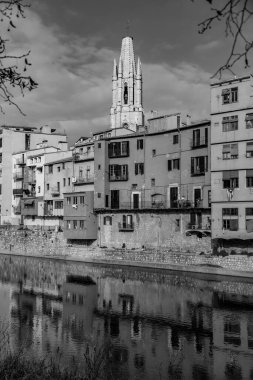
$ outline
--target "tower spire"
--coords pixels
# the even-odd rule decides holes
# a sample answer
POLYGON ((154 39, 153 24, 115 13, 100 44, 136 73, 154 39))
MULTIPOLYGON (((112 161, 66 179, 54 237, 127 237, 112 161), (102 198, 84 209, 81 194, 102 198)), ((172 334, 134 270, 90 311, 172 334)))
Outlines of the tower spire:
MULTIPOLYGON (((143 116, 142 97, 142 81, 141 64, 139 58, 136 66, 133 44, 133 38, 128 35, 122 39, 121 51, 118 65, 118 67, 114 61, 113 76, 113 100, 110 113, 111 117, 111 127, 114 128, 128 127, 132 130, 135 130, 137 125, 143 125, 144 115, 143 116)), ((129 20, 128 22, 126 30, 129 34, 129 20)))

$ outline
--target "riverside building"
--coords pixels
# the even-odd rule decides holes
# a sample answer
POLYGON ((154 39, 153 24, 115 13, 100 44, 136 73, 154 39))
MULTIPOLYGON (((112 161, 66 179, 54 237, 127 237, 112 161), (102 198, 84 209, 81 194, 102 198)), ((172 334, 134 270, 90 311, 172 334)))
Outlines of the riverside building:
POLYGON ((67 140, 66 134, 62 134, 47 126, 44 126, 39 129, 32 127, 6 126, 1 126, 0 131, 0 208, 1 224, 7 223, 11 224, 16 223, 16 218, 13 214, 13 197, 21 197, 12 186, 13 182, 13 170, 22 172, 22 167, 25 163, 21 160, 13 169, 12 155, 14 152, 29 151, 37 148, 37 145, 43 141, 47 141, 48 145, 57 147, 60 142, 66 142, 67 140))
POLYGON ((253 236, 253 80, 252 75, 211 84, 211 172, 212 206, 212 238, 220 244, 225 247, 237 246, 244 247, 250 246, 253 236))

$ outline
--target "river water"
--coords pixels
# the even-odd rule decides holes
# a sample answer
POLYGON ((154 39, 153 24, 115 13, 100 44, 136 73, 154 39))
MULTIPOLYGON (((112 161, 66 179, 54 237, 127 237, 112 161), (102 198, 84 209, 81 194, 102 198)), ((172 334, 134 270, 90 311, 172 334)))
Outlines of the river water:
MULTIPOLYGON (((75 263, 0 255, 0 327, 8 332, 8 346, 14 351, 22 348, 25 352, 44 357, 48 354, 53 354, 56 358, 60 350, 64 363, 73 359, 80 360, 88 346, 100 348, 105 343, 110 345, 110 358, 116 379, 143 379, 147 380, 166 379, 206 380, 210 379, 225 380, 253 379, 253 282, 234 278, 218 278, 172 272, 159 272, 151 270, 122 268, 75 263), (86 285, 82 279, 87 275, 94 281, 92 285, 86 285)), ((0 347, 5 342, 2 336, 0 347)))

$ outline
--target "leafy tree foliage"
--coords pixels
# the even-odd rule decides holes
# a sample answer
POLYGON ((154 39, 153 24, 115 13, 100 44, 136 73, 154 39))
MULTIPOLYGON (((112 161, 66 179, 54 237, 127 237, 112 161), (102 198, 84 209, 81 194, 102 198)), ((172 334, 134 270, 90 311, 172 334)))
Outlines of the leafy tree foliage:
POLYGON ((23 112, 15 101, 14 90, 16 93, 16 90, 24 96, 25 90, 31 91, 36 88, 38 84, 27 74, 27 69, 31 64, 28 59, 30 51, 28 51, 21 55, 17 55, 10 53, 10 40, 3 36, 8 35, 12 29, 16 29, 15 21, 19 18, 25 18, 25 9, 29 7, 29 4, 24 3, 24 0, 0 0, 0 25, 2 28, 0 34, 0 104, 1 102, 0 108, 3 113, 4 111, 2 105, 5 103, 16 106, 23 115, 23 112))

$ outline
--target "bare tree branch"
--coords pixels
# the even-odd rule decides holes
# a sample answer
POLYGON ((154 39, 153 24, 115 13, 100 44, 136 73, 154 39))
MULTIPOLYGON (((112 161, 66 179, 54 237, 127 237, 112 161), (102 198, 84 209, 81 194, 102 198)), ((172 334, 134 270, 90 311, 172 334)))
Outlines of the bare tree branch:
MULTIPOLYGON (((37 87, 38 85, 30 76, 22 74, 21 72, 25 73, 30 65, 32 64, 28 61, 29 51, 19 55, 8 54, 8 46, 9 40, 5 39, 0 35, 0 96, 2 100, 2 103, 6 103, 10 105, 13 105, 24 115, 21 109, 16 103, 13 93, 17 88, 23 97, 26 90, 31 91, 37 87), (10 64, 13 60, 16 64, 10 64), (18 65, 16 60, 20 60, 18 65), (22 65, 21 69, 18 68, 22 65)), ((30 5, 25 3, 24 0, 0 0, 0 21, 4 27, 6 23, 7 32, 11 32, 11 29, 16 29, 16 27, 14 19, 20 17, 25 18, 25 9, 30 7, 30 5)), ((0 106, 0 112, 4 112, 2 104, 0 106)))
MULTIPOLYGON (((245 68, 250 67, 249 62, 249 53, 253 48, 253 38, 246 35, 246 25, 252 16, 253 14, 253 0, 226 0, 225 4, 221 7, 211 7, 213 15, 204 20, 198 25, 200 34, 203 34, 214 27, 216 22, 223 22, 225 25, 225 36, 227 37, 232 36, 232 45, 226 62, 218 68, 213 77, 217 76, 221 77, 222 73, 227 70, 234 74, 232 67, 239 61, 243 59, 245 68)), ((213 5, 214 1, 212 0, 205 0, 213 5)))

